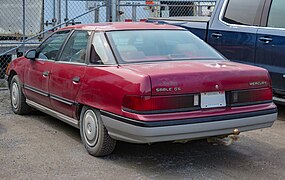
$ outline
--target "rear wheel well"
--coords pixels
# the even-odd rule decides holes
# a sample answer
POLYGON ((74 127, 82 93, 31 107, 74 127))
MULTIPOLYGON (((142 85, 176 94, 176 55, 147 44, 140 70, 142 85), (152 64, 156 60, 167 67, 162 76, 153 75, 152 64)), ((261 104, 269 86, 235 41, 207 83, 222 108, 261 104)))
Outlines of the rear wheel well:
POLYGON ((12 70, 11 70, 9 75, 8 78, 8 88, 10 88, 10 84, 13 77, 13 76, 17 75, 16 71, 12 70))
POLYGON ((82 112, 83 107, 87 107, 92 108, 99 111, 101 110, 95 107, 90 106, 83 104, 79 103, 78 102, 76 111, 75 116, 78 121, 80 120, 81 110, 82 112))
POLYGON ((79 120, 80 120, 80 116, 82 109, 84 106, 84 105, 79 103, 77 106, 76 114, 74 115, 76 115, 76 119, 79 120))

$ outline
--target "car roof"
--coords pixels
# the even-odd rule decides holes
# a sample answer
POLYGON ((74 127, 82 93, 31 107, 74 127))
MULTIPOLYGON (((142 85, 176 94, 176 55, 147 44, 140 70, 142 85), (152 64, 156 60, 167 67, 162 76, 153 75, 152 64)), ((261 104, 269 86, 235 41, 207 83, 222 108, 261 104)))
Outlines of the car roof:
POLYGON ((171 25, 165 24, 156 23, 138 22, 108 22, 106 23, 102 23, 86 24, 82 24, 65 27, 60 29, 61 30, 75 29, 80 30, 88 30, 105 31, 124 30, 143 30, 154 29, 173 30, 182 30, 183 28, 171 25))

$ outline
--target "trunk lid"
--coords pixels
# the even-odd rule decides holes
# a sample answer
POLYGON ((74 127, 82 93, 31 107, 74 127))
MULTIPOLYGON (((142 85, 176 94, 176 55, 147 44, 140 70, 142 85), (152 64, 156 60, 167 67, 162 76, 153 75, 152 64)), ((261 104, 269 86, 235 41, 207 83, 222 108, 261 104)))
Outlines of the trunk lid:
POLYGON ((198 60, 196 61, 186 61, 166 62, 162 62, 138 64, 130 64, 122 65, 123 68, 127 68, 133 71, 149 75, 151 81, 152 93, 153 96, 159 95, 186 94, 208 92, 224 91, 239 90, 259 88, 270 86, 270 81, 267 70, 261 68, 223 60, 219 61, 215 60, 198 60))

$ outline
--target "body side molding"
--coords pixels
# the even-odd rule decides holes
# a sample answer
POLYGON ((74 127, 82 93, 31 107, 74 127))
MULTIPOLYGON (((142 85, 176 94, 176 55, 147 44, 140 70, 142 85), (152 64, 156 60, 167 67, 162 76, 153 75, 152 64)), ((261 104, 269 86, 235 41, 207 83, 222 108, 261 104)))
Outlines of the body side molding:
POLYGON ((52 116, 59 119, 64 122, 74 127, 79 128, 79 121, 73 118, 72 118, 60 113, 48 108, 37 103, 30 100, 26 99, 26 103, 34 108, 39 110, 52 116))

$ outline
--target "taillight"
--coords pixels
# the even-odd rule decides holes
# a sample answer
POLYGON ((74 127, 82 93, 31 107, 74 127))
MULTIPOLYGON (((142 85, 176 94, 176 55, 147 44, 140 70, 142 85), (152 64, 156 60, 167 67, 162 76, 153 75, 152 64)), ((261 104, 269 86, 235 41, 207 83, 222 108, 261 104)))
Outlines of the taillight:
POLYGON ((272 89, 270 88, 263 88, 261 89, 242 90, 240 91, 233 91, 230 93, 230 97, 229 102, 230 100, 230 105, 236 106, 238 105, 255 104, 264 102, 268 101, 272 101, 272 89))
POLYGON ((146 113, 148 112, 152 113, 159 112, 168 111, 168 112, 172 110, 175 111, 184 111, 195 108, 199 108, 199 95, 186 95, 164 96, 128 96, 128 95, 124 97, 123 102, 123 109, 127 111, 142 113, 146 113))

